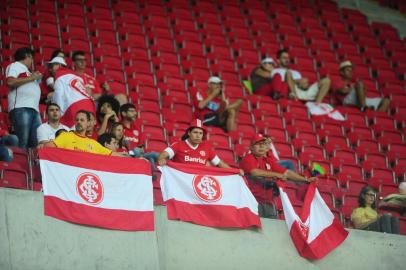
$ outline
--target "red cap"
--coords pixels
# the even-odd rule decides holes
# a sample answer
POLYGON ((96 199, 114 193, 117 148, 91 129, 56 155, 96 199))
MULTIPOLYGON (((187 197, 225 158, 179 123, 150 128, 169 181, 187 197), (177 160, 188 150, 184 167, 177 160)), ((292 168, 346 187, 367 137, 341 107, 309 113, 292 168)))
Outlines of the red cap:
POLYGON ((207 132, 203 124, 203 121, 199 119, 194 119, 190 124, 188 129, 186 130, 184 135, 182 136, 182 140, 184 140, 188 138, 188 132, 192 130, 194 128, 198 128, 202 129, 204 134, 203 137, 204 139, 207 132))
POLYGON ((262 134, 256 134, 251 140, 251 144, 255 144, 261 141, 262 141, 266 140, 266 136, 265 138, 262 134))

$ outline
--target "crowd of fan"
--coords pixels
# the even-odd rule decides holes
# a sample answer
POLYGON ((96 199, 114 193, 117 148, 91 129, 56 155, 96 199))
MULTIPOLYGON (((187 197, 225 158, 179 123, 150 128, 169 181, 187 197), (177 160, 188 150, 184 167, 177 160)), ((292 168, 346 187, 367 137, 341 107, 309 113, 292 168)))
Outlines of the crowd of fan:
MULTIPOLYGON (((243 102, 240 98, 231 102, 227 97, 223 80, 214 76, 209 78, 207 91, 199 91, 191 93, 194 103, 196 119, 190 125, 181 140, 164 149, 159 153, 145 151, 145 139, 137 115, 137 107, 133 104, 129 103, 125 95, 111 95, 109 86, 107 82, 100 83, 91 75, 86 72, 86 52, 78 51, 72 53, 73 70, 68 68, 65 60, 66 54, 60 50, 56 50, 47 64, 47 74, 32 70, 34 52, 29 48, 20 48, 15 53, 15 61, 6 68, 6 82, 10 90, 8 97, 9 113, 13 135, 4 130, 1 138, 0 159, 7 161, 12 160, 9 150, 4 145, 17 145, 22 148, 43 147, 56 147, 93 153, 126 157, 144 158, 150 161, 153 175, 157 164, 164 166, 170 158, 176 162, 206 165, 210 164, 223 168, 231 167, 217 156, 212 146, 206 142, 207 132, 205 126, 217 126, 227 132, 236 130, 238 114, 243 102), (40 102, 45 102, 47 122, 41 123, 39 108, 40 102)), ((390 101, 386 98, 367 98, 362 82, 353 75, 353 64, 349 61, 345 61, 338 65, 342 80, 332 82, 327 76, 312 84, 297 71, 290 68, 289 51, 281 50, 277 52, 278 64, 270 57, 265 58, 251 73, 250 82, 254 94, 269 96, 275 100, 286 98, 298 100, 321 102, 328 93, 332 91, 341 104, 358 106, 361 111, 368 109, 387 111, 390 101)), ((288 160, 280 160, 270 138, 258 134, 252 139, 250 150, 240 162, 240 173, 248 175, 250 180, 261 184, 261 188, 268 189, 272 179, 290 180, 302 182, 312 182, 318 178, 296 173, 293 163, 288 160)), ((369 188, 361 191, 360 207, 353 212, 353 219, 356 229, 384 230, 378 224, 376 211, 372 208, 374 200, 370 200, 375 193, 369 188), (366 216, 372 217, 368 221, 364 220, 366 216)), ((391 219, 382 218, 386 229, 391 219)), ((399 232, 394 224, 389 232, 399 232)), ((267 199, 272 203, 272 196, 267 199)))

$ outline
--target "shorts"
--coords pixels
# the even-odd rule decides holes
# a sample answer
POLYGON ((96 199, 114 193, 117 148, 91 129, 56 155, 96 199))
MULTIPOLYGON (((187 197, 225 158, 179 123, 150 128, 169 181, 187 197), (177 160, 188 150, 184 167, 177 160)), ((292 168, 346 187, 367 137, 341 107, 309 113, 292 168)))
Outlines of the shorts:
MULTIPOLYGON (((352 105, 357 106, 359 105, 358 98, 356 94, 356 90, 354 89, 352 89, 350 93, 344 98, 343 103, 345 105, 352 105)), ((366 97, 365 100, 366 104, 364 104, 368 107, 373 107, 376 111, 378 108, 382 101, 382 98, 379 97, 375 98, 370 98, 366 97)))
POLYGON ((221 114, 219 113, 207 113, 209 114, 205 114, 204 117, 203 124, 209 126, 223 127, 225 123, 221 121, 221 114))
POLYGON ((319 91, 319 87, 317 82, 315 82, 307 89, 306 90, 299 88, 296 84, 296 94, 298 99, 301 100, 305 100, 310 101, 315 100, 319 91))

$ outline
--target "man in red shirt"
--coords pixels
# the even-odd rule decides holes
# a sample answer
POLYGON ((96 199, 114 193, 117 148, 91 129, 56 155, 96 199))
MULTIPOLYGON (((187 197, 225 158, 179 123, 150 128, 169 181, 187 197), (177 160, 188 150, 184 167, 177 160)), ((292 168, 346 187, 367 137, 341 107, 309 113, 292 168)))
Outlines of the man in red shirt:
POLYGON ((346 105, 354 105, 359 107, 361 111, 365 111, 366 108, 372 108, 372 109, 384 112, 388 110, 390 103, 389 98, 382 98, 378 97, 374 98, 369 98, 365 96, 365 90, 362 81, 353 77, 353 66, 352 62, 347 60, 341 63, 340 64, 339 68, 341 79, 333 81, 333 88, 337 99, 341 104, 346 105))
MULTIPOLYGON (((245 173, 251 175, 249 176, 257 177, 274 178, 283 180, 287 180, 287 179, 299 181, 310 182, 314 181, 316 179, 314 177, 310 178, 305 177, 298 174, 281 166, 273 155, 268 155, 269 148, 267 138, 260 134, 258 134, 253 138, 251 146, 251 153, 244 157, 240 163, 240 167, 244 170, 245 173)), ((266 181, 270 181, 267 178, 266 181)))
POLYGON ((213 165, 222 168, 230 168, 230 166, 224 162, 217 156, 213 150, 212 146, 203 141, 206 135, 206 131, 201 120, 197 119, 192 122, 190 126, 186 131, 181 141, 176 142, 171 145, 161 152, 158 158, 158 163, 162 166, 166 164, 168 159, 171 159, 175 162, 191 164, 209 165, 209 161, 213 165))
POLYGON ((207 93, 203 93, 199 91, 195 93, 194 100, 194 105, 196 109, 197 113, 197 117, 202 120, 204 125, 221 127, 227 131, 233 131, 237 129, 237 124, 236 122, 237 114, 240 109, 242 104, 242 100, 238 99, 231 103, 226 97, 224 92, 223 81, 219 77, 211 76, 208 81, 208 88, 207 93))

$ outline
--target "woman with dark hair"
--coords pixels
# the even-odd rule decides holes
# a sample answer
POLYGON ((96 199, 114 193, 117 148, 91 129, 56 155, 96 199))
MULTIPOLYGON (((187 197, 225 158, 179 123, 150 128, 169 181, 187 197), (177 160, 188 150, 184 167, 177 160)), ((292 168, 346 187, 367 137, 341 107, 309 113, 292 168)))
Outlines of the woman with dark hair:
POLYGON ((98 135, 100 135, 106 133, 110 128, 113 123, 118 122, 119 122, 119 118, 118 118, 120 106, 119 102, 115 99, 113 95, 104 95, 99 98, 98 103, 96 115, 97 115, 97 119, 100 125, 100 127, 98 131, 98 135))
POLYGON ((358 201, 359 201, 359 207, 354 209, 351 215, 351 221, 353 222, 354 228, 358 229, 390 233, 399 234, 399 221, 396 217, 386 214, 379 216, 376 210, 376 193, 373 187, 367 186, 361 189, 358 201))
POLYGON ((119 122, 115 122, 111 127, 111 132, 118 142, 118 148, 117 152, 121 152, 128 153, 128 145, 127 141, 124 140, 124 128, 122 123, 119 122))

